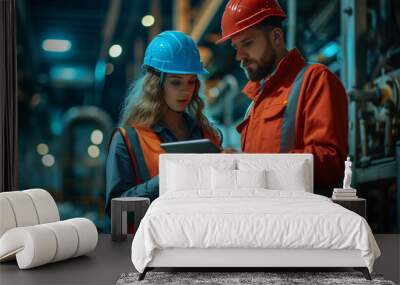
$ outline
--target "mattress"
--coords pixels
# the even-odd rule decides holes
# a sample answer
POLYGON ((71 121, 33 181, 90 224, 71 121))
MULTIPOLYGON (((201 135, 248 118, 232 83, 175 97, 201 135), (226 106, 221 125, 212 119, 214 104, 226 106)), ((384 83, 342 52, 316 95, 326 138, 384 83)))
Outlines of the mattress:
POLYGON ((248 189, 218 196, 199 196, 196 191, 174 192, 167 193, 157 199, 151 204, 136 233, 132 245, 132 261, 136 269, 141 273, 153 258, 155 250, 175 248, 206 249, 236 248, 257 249, 306 249, 359 250, 366 266, 372 272, 374 261, 381 254, 369 226, 364 218, 332 202, 326 197, 306 192, 257 189, 248 189))

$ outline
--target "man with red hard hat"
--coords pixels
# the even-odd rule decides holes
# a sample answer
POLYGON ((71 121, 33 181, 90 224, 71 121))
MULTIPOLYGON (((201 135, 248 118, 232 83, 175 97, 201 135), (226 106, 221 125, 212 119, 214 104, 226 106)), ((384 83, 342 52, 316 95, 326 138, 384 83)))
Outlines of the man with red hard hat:
POLYGON ((217 44, 231 39, 231 44, 236 50, 236 58, 249 80, 243 91, 252 101, 244 120, 237 128, 241 136, 241 146, 243 152, 252 153, 312 153, 314 157, 314 187, 318 189, 331 189, 338 184, 343 175, 343 162, 347 155, 347 136, 348 132, 347 97, 344 89, 339 79, 322 64, 307 64, 297 48, 288 51, 285 45, 283 30, 281 24, 287 17, 285 13, 275 0, 232 0, 226 5, 221 24, 222 32, 222 37, 217 44))

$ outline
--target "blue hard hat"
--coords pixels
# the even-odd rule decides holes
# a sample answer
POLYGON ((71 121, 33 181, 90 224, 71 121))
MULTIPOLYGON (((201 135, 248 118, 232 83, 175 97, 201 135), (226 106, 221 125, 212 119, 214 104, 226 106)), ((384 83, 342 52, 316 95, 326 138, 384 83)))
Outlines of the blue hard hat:
POLYGON ((143 68, 150 67, 162 72, 177 74, 207 74, 208 72, 203 66, 200 57, 198 49, 191 37, 180 31, 166 31, 157 35, 150 43, 146 49, 145 54, 143 68))

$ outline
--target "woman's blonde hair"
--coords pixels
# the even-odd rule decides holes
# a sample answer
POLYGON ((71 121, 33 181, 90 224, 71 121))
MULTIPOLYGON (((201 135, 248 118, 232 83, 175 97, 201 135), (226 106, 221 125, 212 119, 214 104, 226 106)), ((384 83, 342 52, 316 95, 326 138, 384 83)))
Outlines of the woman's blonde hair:
MULTIPOLYGON (((121 114, 120 125, 121 127, 125 127, 135 125, 140 125, 146 127, 150 127, 161 120, 162 107, 165 102, 163 96, 163 90, 160 83, 160 76, 151 72, 147 72, 144 76, 134 82, 129 89, 121 114)), ((203 131, 205 131, 214 139, 218 138, 218 133, 210 124, 203 112, 205 108, 205 104, 200 95, 202 93, 200 81, 197 77, 197 87, 188 106, 188 113, 197 123, 203 131)))

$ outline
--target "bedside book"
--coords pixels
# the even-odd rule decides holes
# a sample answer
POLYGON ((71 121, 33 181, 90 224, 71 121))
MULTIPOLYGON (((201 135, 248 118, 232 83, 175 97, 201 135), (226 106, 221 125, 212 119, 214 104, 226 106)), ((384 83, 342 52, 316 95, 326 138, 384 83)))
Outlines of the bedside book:
POLYGON ((357 191, 356 189, 352 188, 347 189, 339 188, 334 188, 334 193, 356 193, 357 191))
POLYGON ((332 199, 337 200, 357 200, 358 198, 358 196, 354 195, 356 196, 340 196, 332 195, 332 199))
POLYGON ((346 200, 350 200, 357 199, 357 190, 352 188, 347 189, 339 188, 334 188, 334 190, 332 194, 332 199, 336 199, 340 200, 341 199, 346 200))
POLYGON ((337 192, 334 192, 333 195, 340 196, 355 196, 358 194, 354 192, 354 193, 337 192))

